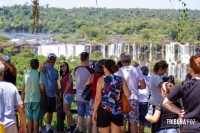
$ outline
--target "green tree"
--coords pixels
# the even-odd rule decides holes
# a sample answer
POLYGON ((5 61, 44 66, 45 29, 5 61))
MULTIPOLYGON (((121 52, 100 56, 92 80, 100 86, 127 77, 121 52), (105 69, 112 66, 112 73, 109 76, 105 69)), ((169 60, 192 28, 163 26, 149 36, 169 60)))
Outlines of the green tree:
POLYGON ((97 50, 98 51, 94 51, 90 56, 90 59, 93 60, 97 60, 97 61, 103 58, 102 56, 102 52, 97 50))
POLYGON ((18 52, 18 49, 13 46, 8 47, 4 48, 4 50, 3 50, 5 55, 11 56, 15 56, 18 52))

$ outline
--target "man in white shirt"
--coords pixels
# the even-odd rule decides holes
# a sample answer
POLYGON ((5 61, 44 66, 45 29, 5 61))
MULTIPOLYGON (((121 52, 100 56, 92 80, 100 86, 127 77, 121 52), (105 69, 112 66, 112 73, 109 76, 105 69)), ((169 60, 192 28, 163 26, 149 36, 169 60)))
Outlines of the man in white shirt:
POLYGON ((5 129, 5 133, 18 133, 16 122, 14 108, 14 104, 17 108, 19 113, 19 115, 21 119, 21 125, 19 131, 19 133, 26 133, 26 118, 24 110, 24 107, 17 89, 12 83, 6 82, 5 82, 3 78, 4 74, 5 67, 1 59, 0 61, 0 123, 3 123, 5 129))
POLYGON ((142 74, 143 72, 145 82, 146 84, 146 89, 139 89, 139 94, 138 98, 139 102, 139 133, 143 133, 144 131, 144 126, 145 122, 147 122, 145 118, 146 115, 148 111, 148 100, 150 96, 150 76, 148 76, 149 70, 150 69, 146 66, 142 66, 141 68, 142 74))
MULTIPOLYGON (((130 104, 132 107, 132 111, 131 111, 127 114, 124 115, 124 117, 125 123, 126 123, 127 117, 131 125, 131 133, 138 133, 137 122, 138 124, 139 114, 139 108, 138 93, 138 89, 145 89, 146 87, 145 81, 142 73, 140 69, 133 66, 131 66, 131 56, 130 54, 125 52, 121 54, 121 62, 123 66, 119 70, 116 74, 117 75, 122 77, 126 80, 128 87, 131 92, 131 96, 128 100, 130 104)), ((123 130, 125 133, 125 128, 126 124, 125 124, 123 130)))

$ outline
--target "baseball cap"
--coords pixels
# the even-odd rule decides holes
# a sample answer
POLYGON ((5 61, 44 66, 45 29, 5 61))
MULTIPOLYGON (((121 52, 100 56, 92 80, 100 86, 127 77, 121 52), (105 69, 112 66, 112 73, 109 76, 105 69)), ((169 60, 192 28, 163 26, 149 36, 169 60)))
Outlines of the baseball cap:
POLYGON ((49 53, 48 58, 52 57, 56 58, 56 55, 53 53, 49 53))
POLYGON ((10 61, 10 60, 9 56, 4 56, 1 58, 5 61, 10 61))

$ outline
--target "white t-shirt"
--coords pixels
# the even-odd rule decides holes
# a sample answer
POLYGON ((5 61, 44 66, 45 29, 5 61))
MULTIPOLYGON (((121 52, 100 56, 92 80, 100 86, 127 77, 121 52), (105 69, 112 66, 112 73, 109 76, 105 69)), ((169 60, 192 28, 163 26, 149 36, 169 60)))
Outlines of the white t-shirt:
POLYGON ((163 82, 162 78, 160 78, 162 77, 156 74, 152 74, 154 75, 151 75, 150 79, 151 83, 151 96, 149 102, 150 104, 155 105, 159 104, 162 105, 163 99, 161 93, 161 88, 158 87, 158 85, 162 82, 163 82))
POLYGON ((74 75, 75 73, 76 87, 76 100, 79 101, 86 101, 82 99, 81 94, 82 94, 85 87, 87 81, 91 74, 87 68, 83 66, 79 66, 76 70, 75 68, 75 72, 74 75))
POLYGON ((123 66, 123 68, 122 66, 116 74, 117 75, 122 77, 126 80, 128 87, 131 92, 131 96, 130 99, 134 99, 138 100, 138 90, 139 82, 144 79, 144 77, 140 69, 132 66, 123 66))
POLYGON ((2 122, 5 128, 9 127, 10 126, 15 123, 16 123, 15 113, 14 108, 14 106, 21 105, 23 104, 20 96, 17 89, 13 84, 8 82, 0 81, 0 122, 2 122))
POLYGON ((148 100, 150 92, 150 86, 151 88, 150 83, 150 78, 151 77, 147 76, 144 75, 145 82, 146 84, 146 88, 144 89, 139 89, 138 94, 139 103, 140 102, 148 102, 148 100))

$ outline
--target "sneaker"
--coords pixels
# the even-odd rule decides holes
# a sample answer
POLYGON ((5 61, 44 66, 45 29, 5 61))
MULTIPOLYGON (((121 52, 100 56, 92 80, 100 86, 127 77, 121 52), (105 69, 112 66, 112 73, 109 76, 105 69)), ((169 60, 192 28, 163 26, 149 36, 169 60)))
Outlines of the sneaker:
POLYGON ((71 127, 71 133, 75 133, 77 131, 78 127, 78 125, 77 124, 73 124, 75 125, 71 127))
POLYGON ((53 133, 55 132, 51 129, 47 131, 45 132, 47 133, 53 133))

